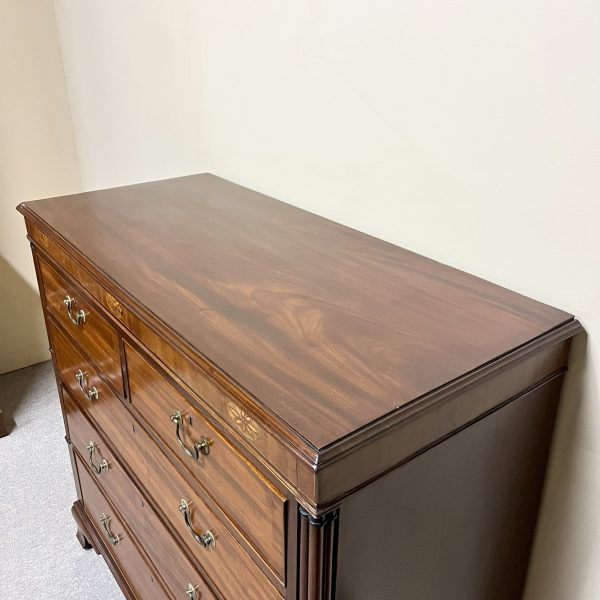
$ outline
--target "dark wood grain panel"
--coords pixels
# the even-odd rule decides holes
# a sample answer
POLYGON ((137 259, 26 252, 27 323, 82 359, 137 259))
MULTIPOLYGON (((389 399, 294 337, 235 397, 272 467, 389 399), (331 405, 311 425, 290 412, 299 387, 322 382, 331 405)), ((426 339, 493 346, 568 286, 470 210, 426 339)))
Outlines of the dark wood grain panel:
MULTIPOLYGON (((224 434, 246 448, 253 459, 276 475, 287 488, 315 515, 324 512, 344 495, 373 479, 406 457, 394 454, 399 442, 404 449, 407 438, 413 449, 429 444, 433 436, 420 420, 429 418, 425 407, 441 406, 435 413, 440 417, 433 421, 438 435, 450 433, 456 426, 454 422, 474 420, 515 393, 533 385, 551 371, 542 371, 548 361, 537 356, 546 353, 549 347, 562 344, 567 349, 569 339, 581 330, 580 324, 573 320, 505 354, 474 372, 469 373, 409 403, 318 451, 290 429, 286 429, 280 419, 272 417, 238 387, 232 386, 231 382, 197 354, 193 359, 178 345, 171 331, 153 327, 139 315, 139 306, 134 309, 119 297, 123 326, 152 352, 155 360, 218 424, 224 434), (228 406, 231 401, 259 426, 260 436, 250 440, 233 427, 228 406), (410 429, 420 432, 421 441, 411 434, 410 429), (442 420, 442 413, 450 417, 442 420)), ((54 235, 42 233, 38 226, 28 222, 28 231, 42 254, 46 252, 85 285, 99 301, 108 298, 116 299, 112 283, 104 279, 101 286, 96 279, 103 276, 97 272, 93 275, 63 250, 54 235)))
POLYGON ((68 333, 94 362, 99 372, 105 375, 114 386, 115 389, 122 397, 124 393, 118 333, 109 324, 79 286, 58 273, 47 261, 40 259, 39 264, 44 293, 44 302, 48 311, 64 328, 68 333), (77 325, 73 323, 63 300, 68 296, 74 300, 75 306, 72 310, 73 314, 80 310, 86 313, 85 321, 77 325))
MULTIPOLYGON (((130 346, 126 344, 126 355, 129 377, 131 404, 173 453, 172 460, 179 460, 195 477, 201 485, 250 538, 253 544, 267 560, 283 582, 285 563, 284 508, 286 498, 231 446, 192 405, 189 400, 169 383, 163 374, 151 366, 148 361, 130 346), (204 439, 210 442, 208 455, 199 454, 198 458, 190 458, 179 444, 171 417, 177 409, 183 417, 180 436, 190 450, 198 440, 204 439)), ((249 416, 245 415, 236 405, 230 402, 229 409, 245 435, 253 438, 260 433, 253 425, 249 416)))
POLYGON ((93 468, 89 469, 89 474, 112 501, 161 576, 167 588, 175 598, 185 598, 186 588, 190 585, 195 588, 199 599, 215 600, 215 595, 166 529, 152 508, 128 476, 103 439, 88 421, 75 401, 65 392, 64 404, 72 442, 78 454, 80 467, 89 461, 88 443, 92 440, 96 445, 93 458, 95 466, 99 466, 102 460, 107 460, 108 468, 99 474, 93 468))
POLYGON ((180 531, 180 540, 189 541, 178 507, 181 497, 194 502, 194 510, 216 527, 219 537, 219 552, 204 551, 200 553, 193 542, 189 544, 190 551, 196 555, 199 563, 206 568, 207 575, 227 597, 237 597, 235 594, 248 593, 250 598, 263 598, 279 597, 271 581, 283 592, 283 583, 280 576, 273 572, 258 555, 253 559, 247 553, 253 546, 242 531, 236 530, 233 534, 228 530, 235 527, 232 523, 225 524, 206 504, 201 492, 185 480, 115 395, 107 389, 99 388, 99 400, 90 402, 85 399, 72 375, 79 368, 84 368, 92 385, 98 376, 57 326, 50 324, 50 332, 58 370, 62 383, 80 407, 101 430, 108 433, 112 445, 153 499, 158 510, 175 531, 180 531), (232 579, 226 566, 229 559, 236 567, 237 579, 232 579), (268 571, 267 575, 261 572, 260 567, 268 571), (254 560, 262 563, 259 568, 254 560), (165 501, 169 491, 169 502, 165 501))
MULTIPOLYGON (((301 508, 298 515, 299 522, 297 600, 334 600, 336 596, 336 575, 338 544, 338 510, 332 511, 315 519, 301 508)), ((377 593, 373 587, 373 597, 377 593)))
POLYGON ((159 600, 165 594, 181 598, 189 581, 199 581, 201 596, 221 600, 306 600, 414 598, 517 598, 522 587, 562 375, 566 370, 570 339, 582 329, 572 316, 428 259, 211 176, 201 175, 21 204, 32 246, 58 380, 79 498, 108 507, 164 590, 153 592, 143 566, 120 564, 79 500, 73 507, 80 542, 102 553, 128 599, 159 600), (210 454, 187 458, 176 440, 171 415, 176 408, 181 411, 185 442, 208 438, 210 454), (67 293, 96 318, 74 329, 61 303, 67 293), (188 500, 195 529, 216 535, 216 547, 206 547, 183 518, 181 500, 188 500), (105 457, 109 468, 98 474, 97 464, 105 457), (96 441, 91 465, 86 445, 96 441), (93 223, 93 237, 82 223, 93 223))
POLYGON ((482 365, 572 319, 570 315, 464 273, 210 175, 200 175, 22 204, 23 213, 35 214, 170 329, 182 335, 192 347, 248 391, 265 407, 316 447, 324 447, 422 395, 482 365), (93 220, 96 234, 90 237, 80 223, 93 220))
POLYGON ((137 546, 131 533, 115 510, 102 493, 84 465, 78 462, 78 468, 82 491, 84 508, 90 520, 101 537, 108 539, 107 534, 101 521, 102 514, 110 517, 109 528, 113 535, 120 537, 116 546, 106 542, 105 543, 115 563, 119 565, 138 600, 172 600, 162 587, 162 583, 137 546))
MULTIPOLYGON (((108 543, 105 543, 103 539, 83 507, 83 503, 80 498, 73 503, 71 513, 77 527, 76 538, 84 550, 88 550, 92 548, 105 560, 110 571, 120 588, 126 600, 136 600, 136 596, 128 580, 126 575, 115 561, 108 549, 108 543)), ((75 457, 73 458, 74 469, 76 469, 75 457)))
POLYGON ((449 387, 422 403, 414 402, 412 412, 386 430, 380 430, 366 442, 358 444, 350 437, 333 450, 331 460, 325 455, 320 463, 317 475, 316 505, 325 513, 328 506, 337 504, 343 497, 369 483, 378 476, 410 458, 428 447, 477 420, 490 411, 518 396, 525 390, 565 370, 570 347, 570 339, 565 340, 561 337, 538 346, 537 351, 510 364, 505 363, 501 368, 464 387, 455 382, 460 392, 449 387))
POLYGON ((558 375, 397 469, 348 499, 340 508, 338 571, 338 597, 347 600, 396 600, 400 598, 427 600, 521 600, 560 391, 563 377, 558 375))
POLYGON ((283 585, 279 584, 279 592, 249 555, 231 534, 228 528, 206 504, 201 490, 196 486, 191 486, 172 465, 168 458, 130 414, 121 414, 120 419, 120 430, 132 432, 127 444, 116 446, 119 453, 132 471, 143 484, 145 489, 165 521, 176 535, 179 543, 183 544, 203 567, 207 575, 226 598, 247 598, 251 600, 277 600, 283 593, 283 585), (203 548, 195 542, 187 528, 179 507, 182 498, 192 505, 192 519, 197 530, 211 530, 217 538, 216 548, 203 548))
POLYGON ((118 318, 120 325, 149 351, 182 387, 198 400, 202 397, 204 407, 216 417, 221 419, 230 436, 237 437, 239 443, 247 447, 254 458, 279 474, 292 488, 296 488, 298 460, 316 461, 316 454, 312 446, 295 438, 293 442, 284 437, 290 432, 277 420, 273 420, 256 405, 249 406, 248 397, 235 387, 215 369, 210 369, 209 365, 197 356, 192 359, 173 343, 173 332, 163 331, 159 333, 121 298, 116 297, 106 287, 98 281, 99 273, 93 274, 60 247, 54 237, 47 236, 36 226, 27 221, 29 234, 36 245, 36 254, 41 254, 47 262, 58 265, 83 285, 92 296, 118 318), (230 417, 227 406, 232 399, 256 422, 260 423, 261 435, 256 439, 251 440, 241 434, 230 417))
POLYGON ((100 422, 107 425, 107 430, 112 432, 114 428, 111 425, 115 416, 120 410, 124 410, 122 401, 116 395, 109 386, 104 383, 96 369, 71 342, 64 331, 48 319, 48 332, 52 350, 55 361, 57 374, 65 388, 85 406, 85 410, 100 422), (83 386, 85 391, 95 388, 97 392, 97 398, 90 401, 81 389, 75 374, 80 370, 84 373, 84 379, 83 386))

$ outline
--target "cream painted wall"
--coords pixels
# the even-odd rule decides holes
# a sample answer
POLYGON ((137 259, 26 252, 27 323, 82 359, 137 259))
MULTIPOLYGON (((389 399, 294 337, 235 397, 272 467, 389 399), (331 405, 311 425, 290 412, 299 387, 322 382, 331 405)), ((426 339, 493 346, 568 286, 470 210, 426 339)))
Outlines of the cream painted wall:
POLYGON ((26 240, 23 219, 14 209, 21 201, 79 191, 80 180, 65 82, 52 2, 35 0, 1 0, 0 5, 0 373, 49 359, 48 347, 30 250, 26 240))
POLYGON ((592 600, 600 597, 600 404, 598 385, 600 333, 600 5, 596 0, 461 1, 254 0, 248 1, 203 2, 200 21, 203 133, 212 172, 484 277, 577 314, 590 336, 579 340, 567 386, 526 600, 592 600))
POLYGON ((193 0, 170 2, 163 0, 101 0, 55 0, 56 18, 59 30, 83 185, 84 189, 94 189, 177 176, 204 170, 201 101, 200 37, 198 30, 199 3, 193 0))
POLYGON ((172 3, 156 0, 141 2, 74 0, 0 0, 0 374, 49 358, 32 261, 21 216, 14 209, 20 201, 196 172, 203 170, 200 71, 200 39, 197 33, 199 4, 192 1, 172 3))
POLYGON ((208 170, 576 313, 590 336, 579 340, 566 387, 526 600, 589 600, 600 597, 600 415, 598 380, 600 320, 600 238, 596 233, 600 216, 600 69, 600 5, 593 0, 440 2, 305 0, 206 1, 56 0, 55 4, 83 186, 87 189, 208 170))

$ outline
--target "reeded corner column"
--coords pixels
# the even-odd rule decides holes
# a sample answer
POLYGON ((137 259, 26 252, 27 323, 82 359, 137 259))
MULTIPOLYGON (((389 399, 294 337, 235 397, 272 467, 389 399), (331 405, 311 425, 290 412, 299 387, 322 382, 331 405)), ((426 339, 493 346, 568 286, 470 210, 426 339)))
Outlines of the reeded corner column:
POLYGON ((339 521, 339 508, 318 517, 314 517, 300 507, 299 512, 298 547, 298 591, 297 600, 335 600, 335 576, 337 557, 338 525, 339 521))

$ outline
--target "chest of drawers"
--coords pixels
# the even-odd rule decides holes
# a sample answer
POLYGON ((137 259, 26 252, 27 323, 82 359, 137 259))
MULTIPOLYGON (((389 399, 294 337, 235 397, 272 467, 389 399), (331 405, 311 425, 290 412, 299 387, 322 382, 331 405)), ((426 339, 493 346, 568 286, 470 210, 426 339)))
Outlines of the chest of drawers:
POLYGON ((516 600, 522 593, 558 401, 572 338, 581 327, 569 314, 208 174, 22 203, 40 288, 78 496, 72 508, 80 543, 103 556, 128 599, 308 600, 516 600))

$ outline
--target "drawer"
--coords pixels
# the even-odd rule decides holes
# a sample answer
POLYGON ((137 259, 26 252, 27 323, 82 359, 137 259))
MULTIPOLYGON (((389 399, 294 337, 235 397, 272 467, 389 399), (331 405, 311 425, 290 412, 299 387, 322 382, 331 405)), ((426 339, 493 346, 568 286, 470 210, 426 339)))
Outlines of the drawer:
POLYGON ((203 566, 206 573, 227 600, 281 600, 280 594, 262 571, 220 520, 208 507, 203 500, 203 493, 195 486, 191 488, 142 427, 135 427, 134 435, 135 445, 128 448, 129 458, 125 459, 140 477, 147 491, 181 541, 203 566))
POLYGON ((121 519, 94 481, 86 468, 80 461, 76 459, 80 482, 84 509, 105 543, 108 550, 135 594, 139 600, 168 600, 169 596, 165 592, 151 567, 134 541, 132 535, 124 525, 121 519))
POLYGON ((64 328, 68 333, 79 345, 95 364, 101 374, 105 376, 119 394, 123 395, 124 390, 120 354, 119 338, 117 332, 108 322, 97 307, 77 285, 69 281, 41 257, 39 263, 41 276, 43 283, 44 302, 48 311, 64 328), (70 299, 69 307, 64 303, 70 299))
POLYGON ((87 463, 89 473, 99 486, 119 509, 120 513, 161 576, 165 585, 174 598, 204 600, 215 600, 215 596, 153 510, 144 499, 141 493, 125 472, 123 468, 67 391, 63 391, 63 403, 71 441, 81 460, 87 463))
POLYGON ((48 331, 59 377, 64 387, 68 389, 72 396, 80 400, 86 412, 92 416, 112 438, 114 417, 120 409, 126 411, 122 402, 116 395, 103 381, 99 376, 98 372, 68 338, 62 330, 48 322, 48 331))
MULTIPOLYGON (((219 519, 206 505, 196 491, 191 488, 166 456, 133 417, 121 401, 104 386, 97 388, 99 398, 89 401, 73 376, 78 369, 85 370, 87 384, 94 387, 98 381, 96 373, 57 327, 50 325, 50 332, 60 378, 70 395, 76 399, 79 406, 104 432, 119 456, 123 459, 153 499, 158 510, 203 566, 208 577, 227 599, 267 600, 281 599, 280 595, 266 576, 219 519), (192 520, 201 519, 216 536, 215 548, 203 548, 195 542, 186 526, 183 513, 179 509, 182 498, 192 504, 192 520)), ((101 446, 98 453, 107 451, 101 446)))
POLYGON ((156 367, 126 343, 125 349, 131 400, 132 405, 168 448, 192 474, 213 499, 247 536, 253 545, 283 582, 285 563, 285 497, 230 445, 224 437, 217 432, 187 398, 174 387, 156 367))

